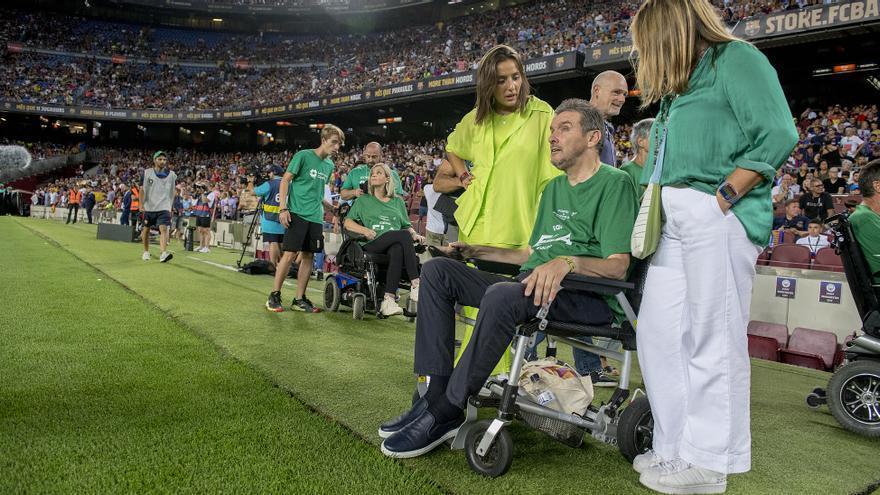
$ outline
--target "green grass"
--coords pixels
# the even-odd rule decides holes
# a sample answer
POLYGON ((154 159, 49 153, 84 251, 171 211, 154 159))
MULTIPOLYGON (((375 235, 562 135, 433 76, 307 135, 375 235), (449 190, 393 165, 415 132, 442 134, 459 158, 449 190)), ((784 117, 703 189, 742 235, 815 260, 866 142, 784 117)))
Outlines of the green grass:
MULTIPOLYGON (((581 449, 571 449, 520 426, 512 429, 516 451, 511 473, 493 481, 471 473, 462 453, 443 449, 425 457, 401 462, 380 458, 376 426, 406 407, 413 387, 412 364, 414 325, 396 319, 353 321, 348 313, 312 315, 266 312, 262 307, 271 284, 268 277, 249 277, 202 262, 233 265, 237 254, 216 249, 209 254, 185 253, 178 242, 172 263, 142 262, 138 245, 96 240, 93 225, 69 226, 46 220, 1 218, 0 251, 5 253, 0 281, 26 290, 3 297, 0 309, 13 326, 0 329, 0 370, 5 377, 0 394, 0 460, 12 477, 0 477, 0 491, 220 491, 274 491, 280 487, 299 492, 345 492, 362 482, 364 491, 412 493, 441 489, 458 493, 649 493, 615 448, 590 440, 581 449), (326 418, 315 417, 271 385, 285 389, 326 418), (325 451, 328 437, 339 450, 325 451), (240 434, 239 428, 251 428, 252 435, 240 434), (236 397, 242 405, 226 405, 236 397)), ((805 493, 841 494, 862 492, 880 477, 876 456, 880 443, 848 433, 826 411, 807 410, 802 398, 815 386, 825 386, 829 374, 758 361, 753 363, 753 471, 730 478, 728 494, 805 493)), ((317 303, 320 293, 308 293, 317 303)), ((293 294, 285 289, 285 303, 293 294)))

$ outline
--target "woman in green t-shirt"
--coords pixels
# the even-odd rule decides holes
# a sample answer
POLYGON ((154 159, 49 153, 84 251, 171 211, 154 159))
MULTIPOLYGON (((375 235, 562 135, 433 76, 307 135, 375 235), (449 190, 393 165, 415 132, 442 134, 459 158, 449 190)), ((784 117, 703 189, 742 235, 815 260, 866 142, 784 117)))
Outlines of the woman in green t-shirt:
POLYGON ((787 158, 799 138, 776 72, 764 55, 754 46, 731 35, 708 0, 645 0, 632 22, 633 50, 639 54, 636 77, 644 108, 659 101, 660 110, 651 130, 648 159, 642 178, 656 177, 662 188, 661 201, 664 220, 660 241, 648 271, 638 319, 638 356, 654 418, 653 450, 636 457, 633 464, 642 484, 661 493, 722 493, 727 488, 727 475, 751 470, 750 401, 750 366, 746 334, 756 258, 769 240, 773 214, 770 189, 777 171, 787 158))
POLYGON ((396 301, 396 294, 404 268, 411 283, 410 300, 417 302, 419 282, 419 261, 412 241, 423 243, 425 239, 413 229, 403 200, 395 194, 395 187, 391 179, 392 175, 390 168, 384 164, 378 164, 371 167, 368 190, 369 194, 361 196, 356 200, 349 211, 344 224, 345 229, 365 236, 367 241, 361 243, 365 252, 388 255, 389 265, 386 273, 385 294, 379 310, 385 316, 402 314, 403 310, 396 301))

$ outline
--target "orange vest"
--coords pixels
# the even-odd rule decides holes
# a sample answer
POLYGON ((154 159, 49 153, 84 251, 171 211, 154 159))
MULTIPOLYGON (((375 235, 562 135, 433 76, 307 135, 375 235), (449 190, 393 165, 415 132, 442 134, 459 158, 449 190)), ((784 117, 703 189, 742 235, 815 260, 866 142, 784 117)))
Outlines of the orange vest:
POLYGON ((81 201, 81 194, 78 190, 74 189, 71 189, 69 193, 69 204, 79 204, 81 201))
POLYGON ((140 211, 140 196, 139 189, 135 187, 132 187, 131 192, 131 200, 130 211, 140 211))

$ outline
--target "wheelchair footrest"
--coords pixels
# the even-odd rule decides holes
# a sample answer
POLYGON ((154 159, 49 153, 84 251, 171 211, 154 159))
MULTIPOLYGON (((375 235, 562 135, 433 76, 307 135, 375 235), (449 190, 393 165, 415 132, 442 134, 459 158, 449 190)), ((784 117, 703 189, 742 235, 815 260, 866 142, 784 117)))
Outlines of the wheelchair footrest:
POLYGON ((624 350, 636 350, 636 336, 635 331, 629 323, 625 322, 621 327, 617 328, 609 326, 593 326, 559 322, 550 321, 545 329, 546 334, 563 337, 604 337, 620 341, 624 350))

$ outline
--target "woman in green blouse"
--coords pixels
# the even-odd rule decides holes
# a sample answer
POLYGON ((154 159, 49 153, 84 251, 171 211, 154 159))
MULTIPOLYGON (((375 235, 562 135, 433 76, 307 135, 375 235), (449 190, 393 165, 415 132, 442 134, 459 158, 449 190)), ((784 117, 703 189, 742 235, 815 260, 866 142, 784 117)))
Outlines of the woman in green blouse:
POLYGON ((348 212, 344 225, 347 230, 365 236, 367 240, 361 243, 365 252, 388 255, 389 263, 386 273, 385 294, 379 310, 385 317, 402 314, 403 310, 396 301, 396 294, 404 268, 411 282, 410 300, 417 302, 419 282, 419 261, 413 245, 413 241, 424 243, 424 238, 416 233, 411 224, 403 200, 396 195, 390 168, 384 164, 378 164, 371 167, 368 190, 369 194, 359 197, 348 212))
POLYGON ((646 0, 632 22, 634 49, 640 57, 636 66, 637 85, 642 91, 643 107, 660 102, 660 111, 651 130, 649 156, 642 175, 643 185, 658 167, 664 220, 661 239, 649 269, 638 321, 638 355, 654 417, 653 450, 634 459, 642 485, 664 493, 724 493, 728 474, 748 471, 751 466, 749 411, 750 366, 746 333, 756 258, 769 239, 772 220, 771 186, 773 178, 799 139, 774 67, 755 47, 730 35, 708 0, 646 0))

